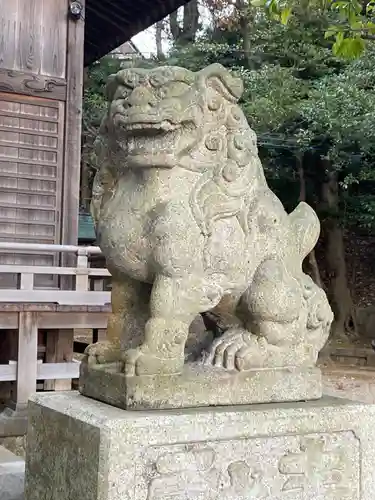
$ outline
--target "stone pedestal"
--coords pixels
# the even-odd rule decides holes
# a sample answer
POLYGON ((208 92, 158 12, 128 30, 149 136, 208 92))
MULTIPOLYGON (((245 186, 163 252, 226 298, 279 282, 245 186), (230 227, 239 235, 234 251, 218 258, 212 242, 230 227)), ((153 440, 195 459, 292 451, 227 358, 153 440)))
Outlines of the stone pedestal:
POLYGON ((0 500, 24 500, 24 483, 25 465, 24 460, 14 454, 1 446, 0 447, 0 500))
POLYGON ((99 365, 90 366, 84 362, 81 363, 79 389, 83 395, 123 409, 133 410, 194 408, 208 406, 234 405, 316 400, 322 398, 322 378, 320 369, 316 367, 292 367, 234 372, 223 369, 208 367, 201 364, 185 364, 182 374, 172 375, 137 376, 129 377, 123 373, 106 369, 99 365))
POLYGON ((313 402, 268 404, 236 407, 132 412, 114 408, 75 393, 53 393, 34 396, 30 404, 30 413, 26 467, 26 500, 291 500, 373 500, 375 496, 374 464, 375 460, 375 434, 373 430, 375 406, 328 398, 313 402))

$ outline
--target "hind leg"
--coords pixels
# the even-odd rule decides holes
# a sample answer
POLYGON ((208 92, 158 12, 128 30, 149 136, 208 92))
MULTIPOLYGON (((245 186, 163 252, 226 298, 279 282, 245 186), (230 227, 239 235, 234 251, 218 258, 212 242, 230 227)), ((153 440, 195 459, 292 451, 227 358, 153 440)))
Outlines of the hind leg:
POLYGON ((291 275, 286 268, 284 262, 276 259, 270 259, 262 263, 257 270, 250 286, 241 299, 239 307, 239 313, 243 318, 245 327, 229 329, 223 336, 214 342, 205 363, 211 364, 229 369, 246 370, 259 367, 274 367, 302 365, 306 362, 304 347, 307 312, 300 282, 291 275))

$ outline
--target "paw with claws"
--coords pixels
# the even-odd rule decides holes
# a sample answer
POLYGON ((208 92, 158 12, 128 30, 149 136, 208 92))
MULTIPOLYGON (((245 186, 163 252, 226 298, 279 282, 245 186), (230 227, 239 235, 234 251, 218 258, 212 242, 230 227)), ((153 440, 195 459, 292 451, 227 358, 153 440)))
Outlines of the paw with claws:
POLYGON ((184 357, 171 356, 166 358, 160 353, 154 352, 145 344, 137 348, 129 350, 123 355, 124 365, 124 371, 127 376, 158 375, 169 375, 181 373, 183 367, 184 357))
POLYGON ((267 342, 264 338, 255 336, 248 331, 243 329, 230 329, 213 343, 204 361, 205 365, 211 365, 229 370, 244 371, 254 368, 262 367, 267 353, 267 342))
POLYGON ((99 369, 99 366, 105 367, 118 365, 119 367, 123 364, 121 358, 122 358, 122 354, 119 346, 112 343, 108 341, 102 341, 89 345, 85 350, 85 354, 87 362, 90 366, 97 366, 99 369))

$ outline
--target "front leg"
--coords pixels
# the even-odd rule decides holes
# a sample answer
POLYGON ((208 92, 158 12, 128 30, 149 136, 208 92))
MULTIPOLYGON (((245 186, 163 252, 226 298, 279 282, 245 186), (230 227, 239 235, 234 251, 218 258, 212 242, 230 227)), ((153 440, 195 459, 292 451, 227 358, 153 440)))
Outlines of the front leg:
POLYGON ((144 339, 145 324, 149 316, 149 304, 151 289, 151 285, 136 281, 124 275, 114 272, 112 275, 112 284, 111 301, 112 311, 108 320, 106 340, 88 346, 85 352, 89 364, 108 366, 108 364, 122 364, 122 353, 126 350, 140 345, 144 339))
POLYGON ((150 317, 145 328, 145 341, 139 348, 131 350, 125 353, 125 372, 128 376, 141 375, 155 375, 178 374, 182 372, 184 363, 184 351, 190 324, 198 314, 213 307, 220 301, 221 291, 207 285, 202 278, 194 276, 170 277, 160 275, 156 278, 152 291, 150 305, 150 317))

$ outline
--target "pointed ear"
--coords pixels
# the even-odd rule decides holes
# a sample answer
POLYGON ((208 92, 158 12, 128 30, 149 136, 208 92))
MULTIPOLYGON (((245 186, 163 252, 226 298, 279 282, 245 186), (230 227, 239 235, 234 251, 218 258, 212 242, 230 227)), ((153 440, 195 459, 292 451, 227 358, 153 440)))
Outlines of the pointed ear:
POLYGON ((108 78, 107 83, 105 89, 105 94, 106 98, 110 103, 113 99, 116 91, 118 87, 117 75, 115 74, 111 74, 108 78))
POLYGON ((208 66, 198 73, 200 79, 205 86, 208 85, 215 88, 223 97, 232 102, 237 102, 243 92, 243 83, 241 79, 235 76, 221 64, 216 63, 208 66))

